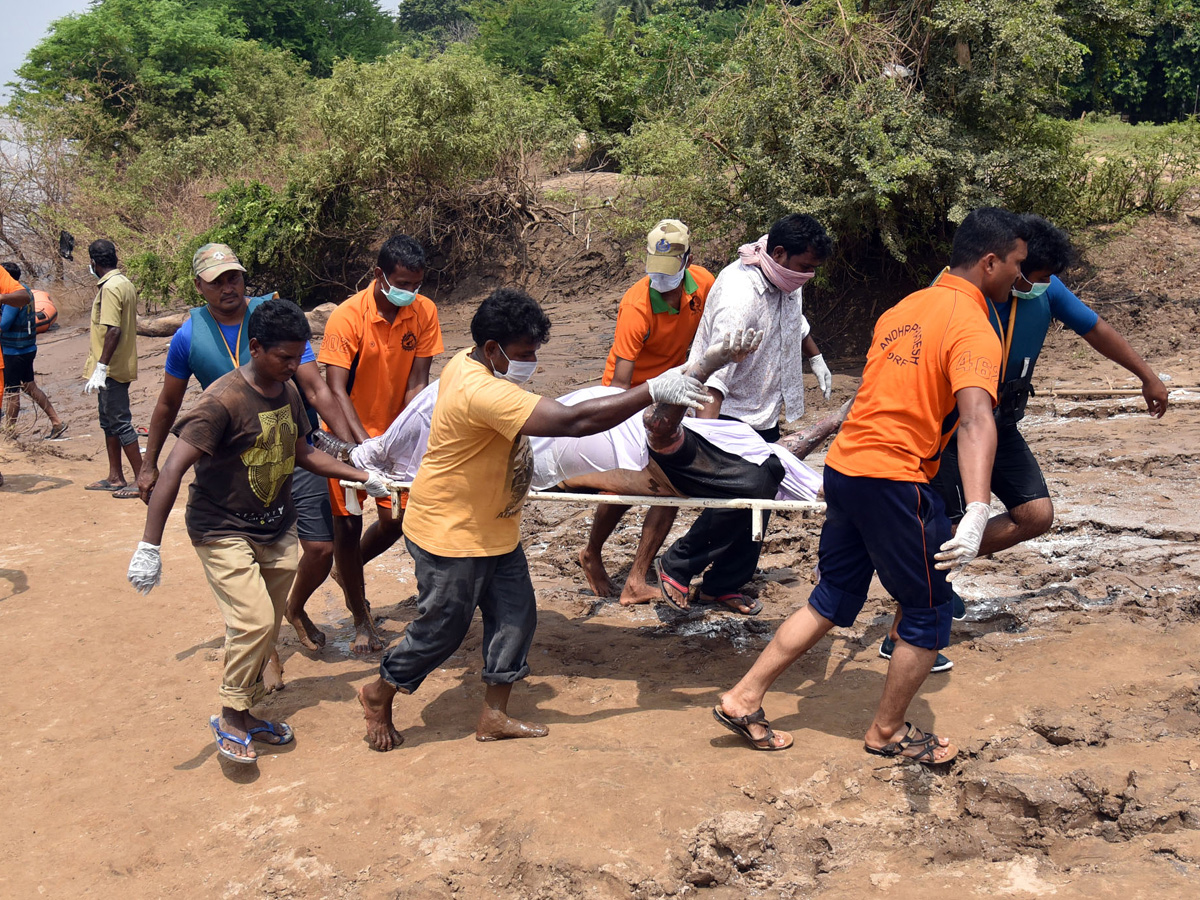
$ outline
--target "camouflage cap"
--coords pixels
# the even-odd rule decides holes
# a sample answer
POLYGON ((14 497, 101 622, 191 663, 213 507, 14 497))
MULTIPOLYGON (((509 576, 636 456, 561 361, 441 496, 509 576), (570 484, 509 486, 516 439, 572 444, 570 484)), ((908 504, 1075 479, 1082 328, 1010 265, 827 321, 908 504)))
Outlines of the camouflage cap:
POLYGON ((232 250, 228 245, 219 243, 208 243, 199 248, 194 254, 192 266, 194 275, 206 282, 210 282, 223 273, 231 270, 246 271, 232 250))
POLYGON ((680 259, 688 253, 690 245, 689 229, 680 220, 666 219, 659 222, 647 235, 647 245, 646 268, 647 273, 659 273, 672 275, 680 271, 680 259))

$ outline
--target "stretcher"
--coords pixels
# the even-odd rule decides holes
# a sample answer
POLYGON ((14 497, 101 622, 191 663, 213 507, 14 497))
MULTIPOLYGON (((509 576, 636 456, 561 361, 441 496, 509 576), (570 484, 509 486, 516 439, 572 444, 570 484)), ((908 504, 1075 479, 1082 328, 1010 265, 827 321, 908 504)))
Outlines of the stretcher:
MULTIPOLYGON (((554 491, 530 491, 528 501, 576 503, 595 505, 601 503, 632 506, 659 506, 707 509, 749 509, 752 513, 752 539, 759 543, 763 538, 763 511, 797 511, 807 514, 824 513, 826 506, 825 502, 784 500, 692 498, 669 496, 650 496, 598 493, 577 493, 554 491)), ((363 489, 362 483, 342 480, 339 484, 346 489, 346 507, 351 514, 361 515, 362 509, 358 501, 357 491, 363 489)), ((408 490, 412 483, 387 481, 394 509, 399 509, 399 494, 408 490)))

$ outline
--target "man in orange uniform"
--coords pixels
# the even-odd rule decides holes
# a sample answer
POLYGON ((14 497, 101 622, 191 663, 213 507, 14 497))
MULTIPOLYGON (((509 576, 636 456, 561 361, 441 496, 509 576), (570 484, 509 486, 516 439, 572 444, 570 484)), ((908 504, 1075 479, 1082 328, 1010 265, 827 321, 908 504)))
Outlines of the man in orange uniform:
POLYGON ((948 741, 905 722, 907 708, 928 674, 938 651, 949 643, 953 593, 949 582, 977 553, 989 515, 989 483, 996 442, 994 408, 1002 348, 988 320, 987 299, 1005 301, 1026 255, 1027 226, 1019 216, 988 207, 969 214, 955 234, 949 269, 928 288, 910 295, 878 319, 855 404, 827 456, 824 477, 827 512, 819 547, 820 580, 805 606, 789 616, 746 676, 714 708, 714 718, 759 750, 783 750, 793 742, 790 734, 772 731, 761 708, 764 695, 778 677, 835 626, 850 626, 864 605, 873 573, 905 611, 880 702, 863 744, 868 753, 938 765, 953 759, 958 750, 948 741), (929 485, 956 424, 966 511, 954 535, 941 498, 929 485))
MULTIPOLYGON (((646 276, 634 284, 624 295, 619 305, 614 342, 607 359, 603 384, 628 389, 685 362, 716 276, 699 265, 693 265, 688 227, 678 220, 665 218, 647 234, 646 276)), ((648 569, 673 524, 677 511, 676 507, 651 507, 644 519, 641 537, 620 598, 621 605, 643 604, 659 597, 658 588, 647 584, 648 569)), ((592 591, 599 597, 611 596, 613 587, 602 561, 602 547, 630 507, 603 503, 597 507, 588 543, 580 550, 579 559, 592 591)))
MULTIPOLYGON (((444 350, 435 304, 418 293, 425 271, 425 253, 417 241, 401 233, 388 239, 380 249, 372 282, 337 307, 328 320, 318 361, 326 365, 327 384, 342 408, 356 443, 382 434, 413 397, 428 385, 432 358, 444 350)), ((342 490, 336 481, 329 482, 334 524, 334 555, 346 602, 354 618, 356 637, 350 648, 357 654, 382 650, 384 644, 375 630, 365 598, 363 566, 392 546, 402 534, 402 510, 392 510, 390 499, 376 499, 377 520, 363 535, 361 517, 349 515, 342 490)))

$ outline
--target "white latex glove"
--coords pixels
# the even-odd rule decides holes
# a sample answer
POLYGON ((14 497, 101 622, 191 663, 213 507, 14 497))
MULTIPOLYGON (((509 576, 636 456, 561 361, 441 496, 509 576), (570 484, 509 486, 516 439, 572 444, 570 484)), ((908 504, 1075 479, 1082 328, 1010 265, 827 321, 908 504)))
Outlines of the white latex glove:
POLYGON ((88 394, 95 393, 105 387, 109 369, 107 364, 97 363, 93 372, 83 388, 83 393, 88 394))
POLYGON ((703 370, 712 373, 731 362, 740 362, 760 347, 765 331, 749 328, 747 329, 738 329, 731 333, 726 333, 720 342, 710 345, 706 351, 702 363, 703 370))
POLYGON ((704 407, 712 399, 703 386, 697 379, 683 373, 685 366, 681 365, 647 381, 651 397, 654 402, 675 405, 682 405, 698 410, 704 407))
POLYGON ((368 478, 363 481, 364 489, 372 498, 379 499, 384 498, 389 496, 391 492, 382 475, 371 471, 368 478))
POLYGON ((823 359, 823 355, 818 354, 808 359, 810 367, 817 380, 819 388, 821 389, 826 400, 831 399, 832 389, 832 374, 823 359))
POLYGON ((132 557, 127 574, 127 579, 141 594, 146 595, 161 582, 161 567, 160 546, 140 541, 132 557))
POLYGON ((990 518, 990 505, 977 501, 969 504, 952 538, 941 545, 940 552, 935 555, 936 562, 935 567, 940 570, 949 570, 946 576, 947 580, 952 582, 961 572, 964 566, 977 556, 985 528, 990 518))

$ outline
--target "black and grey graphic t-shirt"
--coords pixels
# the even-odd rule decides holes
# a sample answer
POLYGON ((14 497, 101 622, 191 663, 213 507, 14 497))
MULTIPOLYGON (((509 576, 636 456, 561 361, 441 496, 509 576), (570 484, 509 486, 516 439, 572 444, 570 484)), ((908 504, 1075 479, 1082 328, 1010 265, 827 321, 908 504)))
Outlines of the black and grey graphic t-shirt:
POLYGON ((206 454, 195 464, 195 478, 191 487, 186 515, 188 531, 193 543, 207 543, 228 536, 241 536, 258 543, 271 543, 279 539, 297 520, 291 492, 296 443, 308 434, 310 427, 297 389, 289 382, 282 384, 282 391, 274 398, 265 397, 253 388, 238 369, 219 378, 203 394, 195 407, 179 420, 172 432, 206 454))

